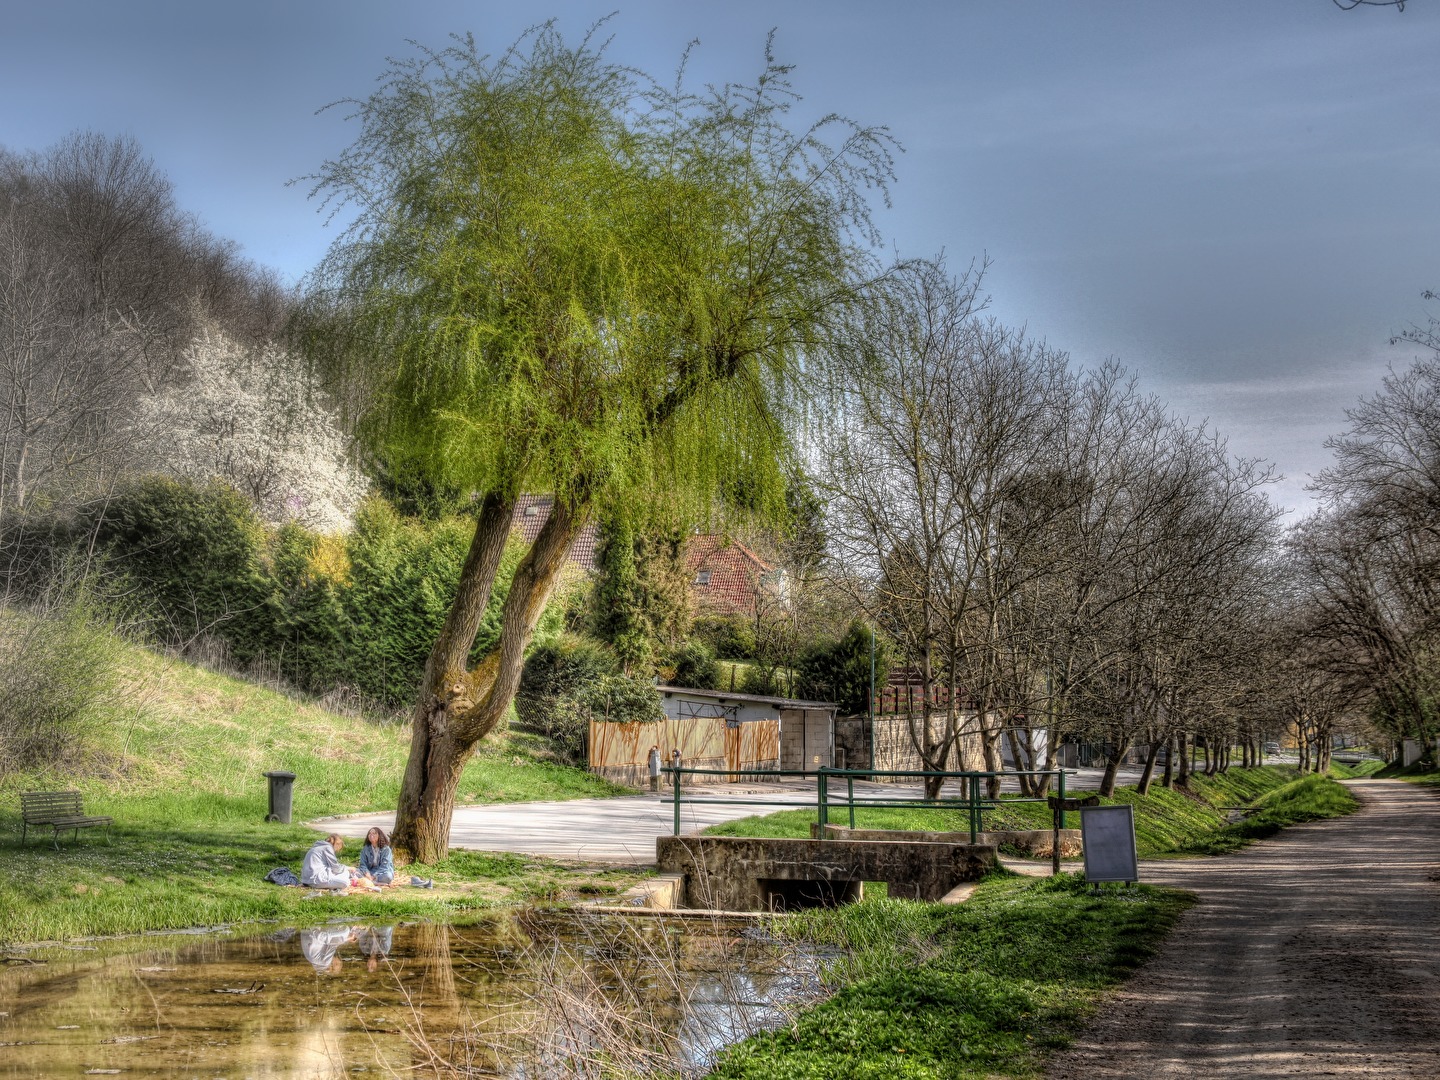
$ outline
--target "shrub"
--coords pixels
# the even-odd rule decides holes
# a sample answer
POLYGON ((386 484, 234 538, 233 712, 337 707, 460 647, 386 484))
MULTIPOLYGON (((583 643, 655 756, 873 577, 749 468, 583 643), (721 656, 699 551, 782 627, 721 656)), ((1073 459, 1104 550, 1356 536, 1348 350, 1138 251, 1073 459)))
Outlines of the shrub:
POLYGON ((664 719, 659 695, 653 686, 622 674, 618 658, 611 649, 590 639, 565 634, 534 648, 527 659, 516 701, 516 713, 522 725, 549 738, 561 756, 575 763, 583 763, 590 720, 613 722, 652 722, 664 719))
POLYGON ((754 658, 757 643, 753 626, 745 619, 734 616, 705 616, 695 620, 692 629, 692 637, 708 646, 717 658, 731 660, 745 660, 754 658))
POLYGON ((769 696, 782 696, 782 689, 778 669, 755 664, 749 667, 744 674, 740 687, 740 692, 750 694, 769 696))
POLYGON ((577 701, 587 721, 624 723, 629 722, 655 723, 665 719, 659 694, 652 685, 624 675, 605 675, 581 691, 577 701))
POLYGON ((117 494, 86 523, 82 535, 93 538, 96 549, 139 586, 153 615, 157 634, 167 645, 182 646, 207 633, 221 635, 238 661, 244 664, 273 649, 273 620, 269 605, 271 588, 265 560, 265 531, 245 497, 221 483, 196 485, 153 475, 137 481, 117 494))
POLYGON ((589 716, 580 701, 583 694, 606 678, 620 675, 619 663, 613 652, 592 640, 570 635, 562 635, 533 649, 526 661, 515 703, 516 713, 521 725, 550 739, 560 757, 573 762, 583 761, 589 716))
MULTIPOLYGON (((840 640, 818 643, 803 654, 797 665, 797 693, 803 698, 837 702, 842 716, 867 712, 872 682, 871 656, 872 640, 870 628, 856 619, 840 640)), ((891 650, 887 640, 877 635, 874 640, 873 686, 883 686, 888 675, 891 661, 891 650)))
POLYGON ((88 731, 118 705, 122 692, 122 647, 110 622, 83 593, 67 597, 47 609, 27 610, 8 605, 0 606, 0 776, 15 770, 60 764, 79 747, 88 731))
POLYGON ((676 686, 701 689, 719 689, 720 671, 714 652, 703 641, 693 640, 685 642, 672 658, 673 672, 669 681, 676 686))

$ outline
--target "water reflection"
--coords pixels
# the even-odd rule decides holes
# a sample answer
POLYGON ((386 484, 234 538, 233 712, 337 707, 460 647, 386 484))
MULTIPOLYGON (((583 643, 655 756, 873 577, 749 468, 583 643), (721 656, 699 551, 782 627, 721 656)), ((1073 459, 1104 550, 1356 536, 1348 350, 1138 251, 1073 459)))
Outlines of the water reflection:
POLYGON ((521 1076, 599 1075, 595 1061, 627 1061, 638 1070, 702 1071, 719 1047, 781 1020, 788 1005, 813 995, 817 984, 814 958, 782 949, 748 925, 514 913, 476 926, 339 924, 256 935, 146 939, 105 945, 111 956, 56 949, 32 954, 45 963, 0 969, 0 1077, 70 1077, 90 1070, 119 1069, 127 1076, 323 1077, 480 1071, 521 1076))

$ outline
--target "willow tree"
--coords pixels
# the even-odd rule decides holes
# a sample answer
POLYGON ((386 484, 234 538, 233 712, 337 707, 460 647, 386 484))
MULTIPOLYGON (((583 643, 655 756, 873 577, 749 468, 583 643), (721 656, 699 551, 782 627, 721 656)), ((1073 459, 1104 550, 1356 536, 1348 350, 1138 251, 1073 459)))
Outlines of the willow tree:
POLYGON ((769 52, 759 81, 689 91, 681 78, 669 87, 611 61, 590 37, 573 47, 546 24, 497 57, 479 54, 471 37, 392 65, 371 97, 348 103, 361 130, 354 144, 315 175, 315 196, 354 217, 313 277, 314 310, 323 311, 340 394, 375 457, 441 488, 474 492, 476 529, 452 605, 428 660, 418 697, 395 834, 398 846, 427 861, 446 851, 457 780, 473 747, 501 722, 517 688, 526 647, 579 531, 599 511, 663 504, 703 513, 729 492, 743 491, 747 507, 780 507, 793 418, 806 390, 805 360, 828 318, 862 287, 877 240, 868 203, 892 178, 891 142, 885 132, 830 116, 807 128, 792 126, 789 72, 769 52), (497 644, 476 661, 471 655, 519 493, 552 492, 554 509, 512 578, 497 644))

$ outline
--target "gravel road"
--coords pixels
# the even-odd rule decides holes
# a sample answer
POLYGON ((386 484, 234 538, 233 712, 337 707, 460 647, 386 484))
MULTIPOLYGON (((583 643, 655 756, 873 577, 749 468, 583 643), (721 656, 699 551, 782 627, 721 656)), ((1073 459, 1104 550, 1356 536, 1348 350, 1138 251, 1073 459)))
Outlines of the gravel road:
POLYGON ((1231 857, 1144 863, 1143 880, 1190 890, 1200 897, 1162 949, 1101 1011, 1071 1049, 1051 1059, 1050 1079, 1143 1078, 1440 1077, 1440 801, 1434 792, 1395 780, 1349 781, 1363 808, 1352 816, 1299 826, 1231 857))

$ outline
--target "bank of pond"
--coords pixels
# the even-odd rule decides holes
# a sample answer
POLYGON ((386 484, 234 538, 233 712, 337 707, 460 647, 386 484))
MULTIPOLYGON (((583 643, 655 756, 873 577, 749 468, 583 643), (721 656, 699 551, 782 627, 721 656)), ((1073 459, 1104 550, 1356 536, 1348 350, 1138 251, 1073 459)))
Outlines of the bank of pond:
POLYGON ((7 952, 0 982, 0 1077, 58 1077, 119 1068, 121 1076, 169 1073, 319 1078, 360 1075, 677 1076, 769 1077, 1026 1075, 1075 1028, 1096 995, 1148 956, 1187 902, 1180 894, 1143 887, 1091 887, 1068 874, 1053 880, 998 875, 961 907, 879 899, 834 909, 763 918, 657 918, 529 908, 495 912, 465 923, 334 921, 307 927, 256 926, 184 935, 157 935, 45 945, 7 952))

